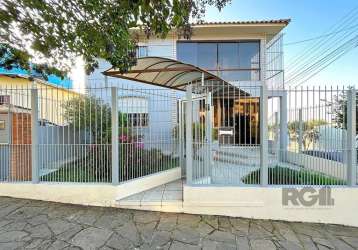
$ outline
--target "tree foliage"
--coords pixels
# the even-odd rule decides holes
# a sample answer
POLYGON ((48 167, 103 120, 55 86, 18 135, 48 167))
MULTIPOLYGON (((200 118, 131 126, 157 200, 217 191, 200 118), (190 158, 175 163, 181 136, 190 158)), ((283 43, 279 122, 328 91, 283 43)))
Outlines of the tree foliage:
MULTIPOLYGON (((317 128, 322 125, 326 125, 328 123, 324 120, 318 119, 311 119, 313 120, 304 121, 303 124, 303 132, 302 130, 303 136, 303 146, 305 150, 309 148, 311 144, 314 144, 319 138, 319 132, 317 128)), ((299 128, 300 124, 299 121, 293 121, 288 123, 288 128, 290 137, 296 141, 298 141, 299 133, 299 128)))
MULTIPOLYGON (((94 144, 111 144, 111 120, 112 114, 111 107, 100 99, 96 97, 92 96, 80 96, 71 99, 65 102, 63 106, 64 112, 64 117, 67 122, 72 126, 80 131, 86 132, 91 135, 91 142, 94 144)), ((125 115, 120 112, 118 114, 119 119, 118 125, 121 129, 118 131, 123 131, 123 127, 125 127, 127 122, 125 115)))
MULTIPOLYGON (((333 117, 332 119, 335 124, 336 127, 339 128, 343 129, 347 129, 347 101, 347 94, 346 92, 342 92, 339 94, 335 95, 332 101, 327 104, 331 107, 333 117)), ((358 92, 356 95, 356 122, 358 122, 358 92)), ((357 125, 356 132, 358 135, 358 127, 357 125)))
POLYGON ((189 37, 191 33, 189 20, 200 21, 204 15, 206 7, 213 6, 221 9, 231 0, 86 0, 2 0, 0 4, 0 41, 6 49, 0 56, 9 55, 1 61, 0 66, 10 67, 16 63, 29 69, 28 61, 34 57, 45 60, 46 64, 41 64, 35 67, 40 72, 52 73, 56 66, 63 72, 68 72, 74 59, 80 56, 85 60, 87 74, 91 72, 98 66, 98 58, 103 58, 121 71, 125 71, 136 63, 135 57, 136 33, 129 30, 139 26, 148 36, 153 35, 161 37, 165 37, 171 29, 176 28, 180 36, 189 37), (47 67, 43 65, 50 65, 55 67, 47 67))

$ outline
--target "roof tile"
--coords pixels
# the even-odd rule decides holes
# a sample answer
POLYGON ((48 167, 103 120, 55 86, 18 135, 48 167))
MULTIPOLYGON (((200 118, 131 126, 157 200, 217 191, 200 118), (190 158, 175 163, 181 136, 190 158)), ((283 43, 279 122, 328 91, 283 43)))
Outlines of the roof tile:
POLYGON ((206 22, 192 24, 193 26, 206 25, 221 25, 240 24, 286 24, 286 25, 292 20, 290 19, 278 19, 274 20, 261 20, 243 21, 221 21, 223 22, 218 21, 206 22))

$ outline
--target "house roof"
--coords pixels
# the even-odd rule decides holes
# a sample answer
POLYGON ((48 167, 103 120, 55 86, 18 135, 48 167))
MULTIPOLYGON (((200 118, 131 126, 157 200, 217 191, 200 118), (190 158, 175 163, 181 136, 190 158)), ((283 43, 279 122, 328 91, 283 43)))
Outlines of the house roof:
MULTIPOLYGON (((26 78, 32 77, 40 80, 44 80, 42 75, 34 70, 29 71, 21 68, 19 67, 13 67, 13 68, 9 70, 2 67, 0 67, 0 74, 2 75, 15 76, 28 77, 26 78)), ((72 86, 72 80, 66 77, 62 79, 62 78, 53 74, 51 74, 46 77, 49 78, 45 81, 51 84, 56 85, 62 87, 71 88, 72 86)))
MULTIPOLYGON (((270 20, 263 20, 241 21, 226 21, 222 22, 216 21, 203 22, 191 24, 193 31, 191 35, 190 40, 211 40, 215 39, 220 40, 228 40, 239 39, 243 37, 250 39, 265 37, 267 42, 271 41, 274 37, 278 34, 290 23, 291 19, 272 19, 270 20)), ((140 41, 147 41, 148 37, 144 30, 138 27, 130 29, 135 32, 136 32, 140 41)), ((173 37, 177 35, 176 31, 178 30, 174 29, 169 32, 167 37, 173 37)), ((158 37, 153 36, 154 39, 158 37)))
POLYGON ((275 19, 270 20, 260 20, 242 21, 229 21, 219 22, 221 21, 215 22, 217 21, 209 22, 205 22, 192 24, 192 26, 196 26, 215 25, 245 25, 250 24, 254 25, 261 24, 282 24, 287 25, 290 23, 291 19, 275 19))
POLYGON ((50 87, 57 89, 63 89, 63 90, 77 94, 78 94, 77 92, 68 87, 63 86, 53 83, 49 81, 46 81, 40 78, 35 77, 31 77, 31 76, 26 74, 8 73, 4 73, 0 72, 0 77, 3 76, 13 78, 18 78, 30 80, 34 80, 37 83, 47 87, 47 86, 50 87))
POLYGON ((172 59, 160 57, 143 57, 137 59, 137 64, 130 69, 127 73, 122 73, 115 68, 111 68, 103 72, 104 75, 119 78, 140 82, 157 86, 178 90, 184 91, 189 84, 199 82, 204 78, 204 83, 211 82, 209 87, 213 88, 225 86, 228 88, 237 88, 231 84, 217 76, 207 71, 196 66, 172 59))

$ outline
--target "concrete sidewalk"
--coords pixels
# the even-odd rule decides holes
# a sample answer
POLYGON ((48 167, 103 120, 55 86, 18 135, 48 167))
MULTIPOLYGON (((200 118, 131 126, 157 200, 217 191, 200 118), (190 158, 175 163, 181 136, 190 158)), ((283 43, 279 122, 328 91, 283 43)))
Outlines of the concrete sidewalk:
POLYGON ((289 249, 358 249, 358 228, 330 225, 302 223, 291 223, 276 221, 255 220, 217 216, 205 216, 169 213, 161 213, 111 208, 91 207, 0 197, 0 249, 140 249, 289 249))

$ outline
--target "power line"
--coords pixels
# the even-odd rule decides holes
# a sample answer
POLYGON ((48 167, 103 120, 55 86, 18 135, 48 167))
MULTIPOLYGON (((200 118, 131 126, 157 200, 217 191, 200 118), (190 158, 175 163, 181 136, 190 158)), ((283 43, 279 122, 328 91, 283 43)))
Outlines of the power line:
POLYGON ((307 80, 309 79, 321 71, 334 61, 338 60, 344 54, 351 50, 352 44, 355 44, 358 36, 356 31, 346 32, 344 36, 340 36, 334 40, 330 39, 325 40, 325 44, 320 45, 320 47, 316 49, 315 54, 313 50, 313 52, 305 58, 307 60, 300 64, 298 62, 299 68, 289 75, 289 79, 285 82, 289 84, 293 84, 298 82, 298 84, 302 84, 302 80, 307 80), (350 37, 354 34, 353 38, 350 37), (325 65, 328 61, 328 65, 325 65), (329 42, 327 45, 327 40, 329 42))
POLYGON ((348 38, 355 33, 353 32, 352 32, 339 39, 343 41, 341 42, 336 41, 331 42, 335 44, 332 45, 336 45, 338 46, 333 46, 329 45, 329 47, 324 48, 320 50, 317 50, 317 53, 314 53, 310 55, 312 56, 308 56, 306 62, 302 65, 301 63, 300 68, 299 68, 295 71, 293 73, 289 74, 288 80, 285 82, 291 84, 298 80, 296 79, 298 78, 302 78, 307 71, 316 65, 329 55, 334 52, 341 48, 348 43, 348 42, 354 40, 356 36, 352 38, 348 38), (351 39, 349 40, 347 42, 347 39, 351 39))
POLYGON ((291 42, 284 44, 284 46, 288 46, 298 44, 307 42, 319 39, 325 37, 326 37, 343 32, 344 31, 349 30, 353 28, 358 27, 358 24, 344 29, 342 29, 338 31, 325 34, 318 36, 303 40, 295 41, 296 42, 291 42))
POLYGON ((331 61, 329 60, 335 61, 350 50, 352 49, 352 43, 348 44, 345 44, 330 53, 313 64, 303 70, 302 72, 292 79, 290 79, 291 83, 289 84, 297 83, 297 82, 301 83, 302 79, 308 80, 308 79, 312 73, 313 72, 320 72, 322 67, 325 63, 331 61))
POLYGON ((295 82, 299 82, 293 87, 297 87, 301 85, 305 82, 310 79, 317 74, 347 53, 358 46, 358 35, 353 38, 325 56, 305 70, 305 74, 301 75, 301 77, 295 82))
POLYGON ((315 72, 314 72, 310 75, 305 78, 296 85, 294 86, 297 87, 301 85, 305 82, 307 81, 329 66, 330 65, 346 54, 350 51, 358 46, 357 42, 354 46, 349 49, 346 50, 341 53, 336 55, 334 59, 333 59, 325 65, 322 64, 323 66, 315 72))
MULTIPOLYGON (((299 69, 300 68, 306 64, 311 62, 315 60, 316 55, 314 54, 322 54, 322 50, 327 50, 328 43, 332 44, 333 43, 337 43, 337 39, 335 39, 337 34, 334 34, 333 36, 328 39, 325 40, 321 39, 311 46, 307 46, 303 53, 302 52, 296 57, 294 59, 289 66, 287 72, 296 72, 290 75, 295 75, 299 69)), ((356 14, 357 16, 357 12, 356 12, 358 7, 353 8, 350 12, 340 19, 340 21, 333 25, 329 30, 333 31, 329 33, 336 32, 343 27, 344 27, 348 24, 350 25, 356 21, 357 19, 356 14)))

